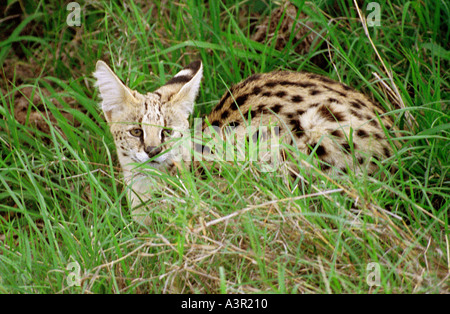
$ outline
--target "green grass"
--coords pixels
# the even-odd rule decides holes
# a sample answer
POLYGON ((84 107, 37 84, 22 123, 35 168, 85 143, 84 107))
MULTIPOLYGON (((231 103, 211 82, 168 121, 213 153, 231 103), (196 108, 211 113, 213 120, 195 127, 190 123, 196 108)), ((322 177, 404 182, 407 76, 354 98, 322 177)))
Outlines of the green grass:
MULTIPOLYGON (((252 41, 248 3, 235 0, 206 2, 196 0, 155 2, 81 2, 81 27, 68 27, 65 22, 68 11, 56 1, 12 1, 3 18, 19 14, 23 19, 3 19, 0 49, 1 99, 0 126, 0 293, 404 293, 450 293, 450 233, 449 226, 450 190, 449 29, 450 9, 446 1, 381 1, 381 26, 369 28, 367 37, 353 1, 318 1, 313 10, 301 1, 293 1, 323 30, 324 45, 307 55, 298 55, 291 41, 282 52, 252 41), (204 77, 193 118, 208 113, 228 87, 253 73, 281 69, 312 71, 339 80, 371 95, 387 109, 400 129, 401 146, 394 156, 380 164, 380 171, 372 177, 349 174, 329 177, 318 171, 306 171, 305 161, 296 161, 301 169, 295 182, 280 171, 266 173, 258 171, 258 164, 223 164, 221 179, 207 174, 203 179, 188 171, 181 177, 161 176, 161 188, 153 191, 151 206, 154 224, 148 228, 137 226, 131 219, 112 138, 98 106, 99 97, 91 74, 98 59, 106 61, 129 86, 143 92, 155 90, 191 60, 202 59, 204 66, 204 77), (367 265, 373 262, 380 264, 381 274, 379 285, 369 287, 367 265), (314 55, 324 52, 330 65, 323 69, 310 62, 314 55), (20 121, 14 113, 21 101, 27 106, 20 121), (69 285, 76 277, 73 273, 79 273, 80 285, 69 285), (393 164, 399 169, 392 174, 388 171, 393 164)), ((262 17, 267 16, 277 4, 256 1, 249 6, 262 17)), ((365 5, 360 7, 361 12, 367 16, 365 5)))

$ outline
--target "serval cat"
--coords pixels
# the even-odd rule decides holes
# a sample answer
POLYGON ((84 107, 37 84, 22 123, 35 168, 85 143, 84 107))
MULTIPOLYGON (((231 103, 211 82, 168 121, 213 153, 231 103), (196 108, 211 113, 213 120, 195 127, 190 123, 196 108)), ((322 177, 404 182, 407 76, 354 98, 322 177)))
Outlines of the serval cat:
MULTIPOLYGON (((348 86, 318 74, 279 71, 263 74, 254 74, 231 88, 223 96, 202 125, 202 131, 212 127, 225 138, 227 134, 226 129, 231 127, 238 140, 257 140, 254 135, 248 133, 249 127, 274 125, 278 128, 276 134, 282 142, 296 148, 293 152, 299 156, 314 154, 322 171, 346 171, 351 168, 356 172, 367 171, 370 175, 377 167, 376 161, 391 157, 392 149, 385 135, 385 129, 390 130, 394 124, 380 107, 363 94, 348 86)), ((103 61, 97 61, 95 74, 102 99, 102 108, 114 139, 125 182, 129 187, 133 218, 144 225, 151 223, 142 204, 148 199, 145 195, 152 184, 147 173, 135 165, 145 163, 148 167, 169 172, 177 171, 181 160, 190 164, 192 146, 207 150, 204 145, 176 145, 183 137, 190 137, 191 131, 188 119, 194 108, 194 102, 199 91, 203 67, 200 61, 193 62, 179 72, 164 85, 153 92, 142 94, 127 87, 121 81, 103 61)), ((283 148, 282 156, 287 152, 283 148)))

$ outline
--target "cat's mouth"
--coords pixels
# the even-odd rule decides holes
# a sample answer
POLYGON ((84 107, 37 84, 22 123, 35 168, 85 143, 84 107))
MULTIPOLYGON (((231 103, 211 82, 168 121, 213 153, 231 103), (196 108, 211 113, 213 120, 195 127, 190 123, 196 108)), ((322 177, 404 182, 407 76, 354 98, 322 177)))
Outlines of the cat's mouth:
POLYGON ((158 157, 158 158, 151 159, 153 158, 146 158, 146 160, 137 160, 134 158, 132 158, 134 162, 138 163, 139 165, 134 164, 136 165, 135 166, 134 170, 138 173, 146 174, 147 170, 154 169, 158 170, 162 170, 166 168, 170 162, 171 161, 166 159, 168 158, 162 159, 158 157))
POLYGON ((160 166, 168 162, 168 154, 163 154, 163 155, 153 158, 148 157, 144 160, 139 161, 150 166, 160 166))
POLYGON ((149 154, 142 152, 138 152, 140 153, 136 153, 132 158, 133 161, 140 163, 153 164, 151 163, 160 164, 165 163, 168 158, 169 157, 167 153, 159 155, 160 156, 151 157, 147 155, 149 154))

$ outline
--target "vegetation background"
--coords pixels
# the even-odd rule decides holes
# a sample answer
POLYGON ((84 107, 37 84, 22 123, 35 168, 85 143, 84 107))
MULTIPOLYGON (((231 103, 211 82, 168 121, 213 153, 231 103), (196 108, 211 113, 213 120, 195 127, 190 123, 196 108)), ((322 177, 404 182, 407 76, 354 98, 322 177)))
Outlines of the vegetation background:
MULTIPOLYGON (((0 89, 0 293, 440 293, 450 293, 449 213, 450 201, 449 27, 450 11, 448 0, 378 0, 379 12, 367 6, 367 1, 292 1, 295 10, 276 15, 281 2, 229 0, 141 1, 80 1, 80 26, 68 26, 67 2, 53 1, 8 0, 0 5, 0 89), (150 206, 155 224, 145 229, 133 223, 126 200, 112 138, 98 106, 99 97, 91 74, 98 59, 108 62, 127 85, 142 92, 154 90, 190 61, 201 59, 204 65, 204 77, 194 117, 208 113, 228 87, 253 73, 282 69, 308 71, 325 75, 369 94, 389 111, 401 131, 397 138, 402 144, 393 157, 380 163, 380 171, 372 177, 347 174, 332 178, 319 171, 301 171, 293 181, 277 173, 261 173, 255 164, 223 165, 221 179, 208 175, 203 180, 188 172, 181 177, 163 177, 165 184, 154 191, 150 206), (379 13, 378 26, 367 27, 364 19, 372 20, 379 13), (290 17, 295 22, 288 28, 283 27, 290 17), (254 36, 266 24, 262 37, 254 36), (394 164, 398 171, 388 172, 394 164)), ((311 161, 312 155, 297 163, 303 166, 311 161)))

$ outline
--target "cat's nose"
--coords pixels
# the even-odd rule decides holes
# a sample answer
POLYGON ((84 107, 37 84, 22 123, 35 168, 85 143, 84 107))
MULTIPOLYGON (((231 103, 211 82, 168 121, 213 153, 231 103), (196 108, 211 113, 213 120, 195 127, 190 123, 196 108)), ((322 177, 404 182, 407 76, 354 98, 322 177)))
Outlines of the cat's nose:
POLYGON ((144 150, 150 158, 154 157, 162 151, 162 147, 160 146, 146 146, 144 150))

